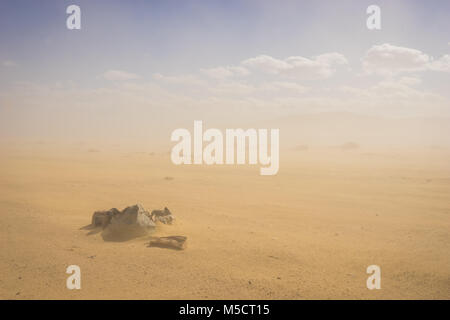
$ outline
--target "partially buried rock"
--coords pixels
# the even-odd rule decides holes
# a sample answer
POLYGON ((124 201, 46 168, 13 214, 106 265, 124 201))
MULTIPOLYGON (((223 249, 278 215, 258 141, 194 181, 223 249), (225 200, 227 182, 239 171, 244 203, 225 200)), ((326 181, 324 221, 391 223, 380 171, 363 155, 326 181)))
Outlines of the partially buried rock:
POLYGON ((103 239, 109 241, 125 241, 137 237, 146 235, 150 231, 154 230, 156 223, 172 224, 174 218, 170 210, 166 207, 162 210, 154 210, 150 213, 139 204, 131 206, 121 211, 115 208, 104 211, 95 211, 92 217, 91 227, 103 227, 102 235, 103 239))
POLYGON ((114 209, 104 212, 104 214, 98 214, 94 213, 93 222, 101 221, 102 222, 109 219, 109 221, 106 225, 102 224, 104 228, 102 235, 103 239, 109 241, 125 241, 137 237, 146 235, 155 228, 155 224, 152 218, 152 215, 139 204, 125 208, 125 209, 121 211, 114 209))
POLYGON ((120 212, 118 209, 114 208, 111 209, 106 211, 95 211, 92 217, 92 223, 91 221, 92 226, 97 227, 101 226, 101 227, 105 228, 110 222, 112 217, 120 212))
POLYGON ((187 237, 183 236, 169 236, 167 237, 153 237, 151 238, 149 244, 148 242, 148 247, 153 247, 168 248, 172 249, 181 250, 185 248, 185 244, 187 239, 187 237))
POLYGON ((152 220, 155 222, 159 221, 165 224, 172 224, 172 223, 174 219, 172 214, 168 208, 166 207, 165 206, 164 210, 153 210, 151 214, 152 220))

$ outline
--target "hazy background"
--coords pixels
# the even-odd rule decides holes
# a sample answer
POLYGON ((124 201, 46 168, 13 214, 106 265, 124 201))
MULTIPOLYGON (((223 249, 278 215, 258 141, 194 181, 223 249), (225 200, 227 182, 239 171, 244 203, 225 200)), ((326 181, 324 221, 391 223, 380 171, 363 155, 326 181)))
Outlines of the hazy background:
POLYGON ((450 145, 450 36, 449 1, 285 1, 281 3, 272 1, 92 1, 1 1, 0 7, 0 137, 2 141, 89 143, 100 146, 117 145, 133 145, 156 149, 170 146, 170 132, 179 127, 192 128, 193 120, 203 120, 205 127, 250 127, 281 128, 282 147, 294 147, 300 145, 337 145, 350 141, 363 145, 396 145, 413 146, 450 145), (371 3, 381 6, 382 30, 373 31, 366 29, 366 9, 371 3), (81 8, 81 30, 67 30, 66 6, 77 3, 81 8))
POLYGON ((0 213, 0 299, 450 299, 450 36, 449 1, 360 1, 244 1, 117 1, 40 1, 0 0, 0 213), (181 126, 193 131, 193 120, 203 120, 203 128, 280 128, 280 170, 276 175, 260 176, 260 165, 174 165, 170 159, 170 133, 181 126), (152 234, 122 242, 104 241, 101 228, 91 229, 92 213, 98 210, 122 209, 137 202, 149 211, 168 207, 176 219, 173 225, 159 225, 152 234), (180 251, 147 247, 149 236, 187 236, 187 249, 180 251), (366 28, 366 8, 373 3, 381 7, 382 30, 371 31, 366 28), (66 290, 66 267, 75 264, 82 269, 82 290, 66 290), (66 29, 66 8, 73 3, 81 6, 81 30, 66 29), (382 290, 367 290, 367 269, 371 265, 381 266, 382 290))

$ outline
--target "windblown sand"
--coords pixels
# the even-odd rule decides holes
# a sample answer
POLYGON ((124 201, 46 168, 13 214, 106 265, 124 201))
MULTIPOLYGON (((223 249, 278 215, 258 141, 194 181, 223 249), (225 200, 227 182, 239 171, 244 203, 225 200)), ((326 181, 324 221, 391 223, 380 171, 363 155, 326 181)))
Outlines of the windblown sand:
POLYGON ((0 161, 0 298, 5 299, 265 299, 450 299, 450 151, 445 149, 399 150, 361 149, 344 151, 338 148, 323 148, 281 153, 280 172, 275 176, 259 176, 259 166, 174 166, 167 155, 149 150, 139 153, 108 151, 89 152, 81 147, 71 148, 45 145, 2 146, 0 161), (177 219, 173 226, 163 226, 151 236, 183 235, 189 237, 184 251, 146 247, 147 236, 123 242, 105 242, 99 234, 79 229, 90 223, 92 212, 116 207, 120 209, 139 202, 149 210, 168 207, 177 219), (67 290, 65 269, 72 263, 81 267, 81 290, 67 290), (373 264, 381 266, 381 290, 366 289, 366 268, 373 264))

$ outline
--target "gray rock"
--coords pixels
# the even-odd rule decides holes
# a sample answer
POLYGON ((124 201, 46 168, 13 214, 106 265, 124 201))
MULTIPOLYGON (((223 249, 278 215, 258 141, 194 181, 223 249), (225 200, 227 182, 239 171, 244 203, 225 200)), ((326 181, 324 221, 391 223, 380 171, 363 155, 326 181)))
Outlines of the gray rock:
POLYGON ((135 224, 141 227, 148 228, 154 228, 155 226, 154 222, 153 222, 151 214, 140 204, 137 204, 126 208, 112 217, 110 224, 118 224, 133 225, 135 224))
POLYGON ((155 228, 155 224, 152 218, 152 215, 139 204, 125 208, 123 211, 112 211, 113 209, 107 211, 105 215, 109 218, 109 212, 113 212, 108 224, 104 228, 102 234, 103 240, 114 241, 123 241, 148 234, 151 231, 155 228))
POLYGON ((121 212, 118 209, 114 208, 111 209, 106 211, 95 211, 92 217, 92 223, 91 221, 92 226, 96 227, 100 226, 104 228, 109 224, 113 216, 121 212))
POLYGON ((165 224, 172 224, 174 218, 172 214, 168 208, 166 207, 165 206, 164 210, 153 210, 151 214, 152 220, 155 222, 159 221, 165 224))

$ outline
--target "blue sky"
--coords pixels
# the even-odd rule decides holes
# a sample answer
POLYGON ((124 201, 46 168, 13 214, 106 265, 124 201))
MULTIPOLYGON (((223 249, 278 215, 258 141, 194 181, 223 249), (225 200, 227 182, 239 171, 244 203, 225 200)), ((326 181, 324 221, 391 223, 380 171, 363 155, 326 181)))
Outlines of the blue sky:
POLYGON ((340 52, 356 61, 371 45, 385 42, 418 49, 434 56, 438 56, 448 52, 450 21, 448 17, 450 6, 449 1, 377 1, 382 9, 383 30, 377 32, 371 32, 365 28, 365 8, 374 1, 220 1, 48 1, 6 1, 0 3, 0 37, 2 45, 0 56, 3 60, 12 60, 25 67, 8 75, 8 80, 25 78, 43 81, 61 78, 86 81, 86 75, 112 68, 139 72, 149 75, 155 72, 180 73, 217 65, 232 64, 259 54, 266 54, 277 57, 285 57, 293 55, 311 56, 327 52, 340 52), (70 4, 79 4, 82 10, 82 31, 70 31, 65 28, 65 8, 70 4))
MULTIPOLYGON (((130 122, 142 123, 142 119, 165 120, 170 114, 186 118, 215 116, 223 120, 236 116, 252 118, 256 112, 260 118, 312 112, 343 111, 391 116, 450 116, 450 33, 450 1, 244 1, 107 1, 5 0, 0 2, 0 114, 4 132, 31 127, 29 121, 37 119, 60 121, 66 116, 75 119, 101 119, 112 129, 126 115, 130 122), (372 31, 366 28, 366 7, 376 3, 381 9, 382 30, 372 31), (66 7, 72 4, 81 6, 81 30, 67 30, 66 25, 66 7), (108 123, 105 114, 115 118, 108 123)), ((35 132, 41 130, 33 123, 35 132)))

